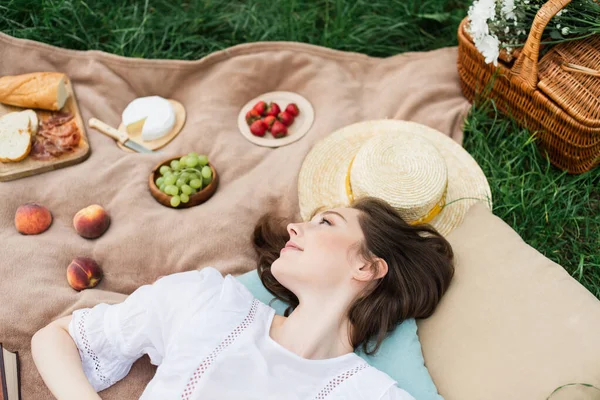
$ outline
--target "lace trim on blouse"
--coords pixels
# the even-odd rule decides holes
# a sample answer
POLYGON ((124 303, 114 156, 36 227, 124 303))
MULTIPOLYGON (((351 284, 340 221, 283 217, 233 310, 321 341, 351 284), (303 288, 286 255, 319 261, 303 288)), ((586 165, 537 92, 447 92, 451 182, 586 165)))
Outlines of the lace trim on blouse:
POLYGON ((319 400, 326 399, 330 395, 333 390, 345 381, 360 371, 371 366, 365 362, 357 366, 338 375, 329 381, 329 383, 319 392, 315 398, 315 400, 319 400))
POLYGON ((239 337, 254 321, 259 301, 254 298, 249 312, 242 322, 206 357, 196 369, 190 378, 181 396, 181 399, 189 400, 196 388, 197 384, 204 374, 212 365, 219 355, 239 337))
POLYGON ((105 385, 110 386, 115 383, 103 373, 103 369, 100 360, 98 356, 92 348, 88 339, 87 335, 86 322, 91 310, 87 309, 82 312, 80 317, 77 321, 77 329, 80 339, 82 343, 83 347, 82 351, 86 353, 88 357, 92 360, 96 377, 105 385))
MULTIPOLYGON (((199 365, 189 379, 180 398, 183 400, 190 400, 200 380, 208 369, 212 366, 220 354, 228 347, 254 322, 256 313, 259 305, 259 300, 254 299, 247 315, 241 323, 212 351, 199 365)), ((363 369, 370 367, 368 363, 364 362, 355 367, 344 372, 331 379, 321 391, 316 395, 315 400, 319 400, 326 399, 333 391, 336 388, 348 379, 363 369)))

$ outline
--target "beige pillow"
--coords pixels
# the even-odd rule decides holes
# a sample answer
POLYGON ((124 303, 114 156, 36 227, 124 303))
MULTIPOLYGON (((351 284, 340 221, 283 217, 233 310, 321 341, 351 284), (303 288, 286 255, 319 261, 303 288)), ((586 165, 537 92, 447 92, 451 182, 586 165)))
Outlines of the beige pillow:
MULTIPOLYGON (((477 204, 470 209, 462 225, 448 236, 456 255, 456 273, 449 289, 432 317, 417 322, 426 365, 440 393, 446 400, 519 399, 530 400, 545 399, 559 386, 574 382, 590 383, 600 388, 600 302, 562 268, 525 243, 516 232, 482 205, 477 204)), ((572 399, 591 399, 600 394, 597 390, 588 390, 586 397, 573 396, 572 399)))

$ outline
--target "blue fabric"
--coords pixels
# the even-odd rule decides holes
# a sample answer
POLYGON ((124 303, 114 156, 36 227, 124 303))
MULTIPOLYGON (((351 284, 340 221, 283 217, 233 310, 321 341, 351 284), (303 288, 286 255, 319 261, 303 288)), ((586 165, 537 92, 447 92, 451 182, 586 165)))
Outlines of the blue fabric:
MULTIPOLYGON (((355 352, 371 365, 384 372, 398 382, 398 386, 410 393, 417 400, 443 400, 442 396, 439 395, 431 377, 424 363, 420 342, 417 335, 417 326, 414 318, 403 322, 383 341, 379 350, 374 356, 365 355, 360 349, 355 352)), ((287 304, 279 300, 274 300, 274 296, 268 292, 261 282, 256 270, 253 270, 236 278, 246 286, 257 299, 275 309, 277 314, 283 315, 287 304)))

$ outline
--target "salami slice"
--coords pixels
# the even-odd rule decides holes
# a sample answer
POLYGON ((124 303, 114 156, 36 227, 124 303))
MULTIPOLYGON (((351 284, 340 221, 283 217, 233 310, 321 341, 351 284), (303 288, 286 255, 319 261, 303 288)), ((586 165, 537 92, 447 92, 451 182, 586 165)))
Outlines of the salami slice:
POLYGON ((78 145, 81 138, 81 134, 72 114, 68 113, 56 113, 42 123, 35 137, 31 152, 32 158, 39 160, 49 160, 58 157, 63 154, 73 151, 78 145))

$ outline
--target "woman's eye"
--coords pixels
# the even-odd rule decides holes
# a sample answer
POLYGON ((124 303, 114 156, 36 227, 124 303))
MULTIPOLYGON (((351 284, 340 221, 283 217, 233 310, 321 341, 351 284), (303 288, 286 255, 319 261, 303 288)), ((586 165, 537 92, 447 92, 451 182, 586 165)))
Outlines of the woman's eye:
POLYGON ((327 218, 323 217, 322 217, 320 221, 320 225, 321 224, 325 223, 331 226, 332 225, 330 221, 327 218))

